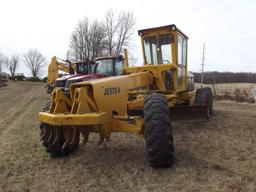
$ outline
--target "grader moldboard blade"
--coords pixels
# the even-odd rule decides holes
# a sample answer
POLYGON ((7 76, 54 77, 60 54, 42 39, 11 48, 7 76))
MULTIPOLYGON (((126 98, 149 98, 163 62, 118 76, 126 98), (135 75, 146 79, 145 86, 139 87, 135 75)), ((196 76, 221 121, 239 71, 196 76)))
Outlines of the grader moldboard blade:
POLYGON ((182 105, 181 106, 177 106, 170 108, 170 115, 172 120, 185 120, 202 119, 209 119, 209 113, 206 105, 194 105, 190 106, 182 105))

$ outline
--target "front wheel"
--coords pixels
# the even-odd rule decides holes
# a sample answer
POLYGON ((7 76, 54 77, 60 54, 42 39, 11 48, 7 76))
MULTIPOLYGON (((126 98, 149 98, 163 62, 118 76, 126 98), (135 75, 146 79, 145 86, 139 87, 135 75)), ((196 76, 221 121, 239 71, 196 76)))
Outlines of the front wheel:
MULTIPOLYGON (((40 133, 40 137, 42 141, 42 145, 45 147, 47 152, 50 153, 51 157, 59 157, 66 156, 78 149, 79 145, 80 136, 80 132, 78 130, 72 129, 71 130, 70 126, 68 131, 65 127, 58 127, 50 126, 49 124, 43 123, 41 121, 39 128, 40 133), (73 144, 72 145, 69 141, 67 145, 66 145, 64 149, 63 148, 64 143, 68 140, 74 140, 73 144), (68 135, 73 135, 72 139, 69 138, 68 135)), ((50 111, 51 101, 47 101, 42 111, 45 112, 50 111)))
POLYGON ((172 129, 169 111, 168 104, 166 98, 160 94, 154 93, 144 98, 144 134, 146 143, 147 157, 147 162, 149 166, 156 167, 169 167, 173 164, 174 160, 174 151, 173 138, 172 129))

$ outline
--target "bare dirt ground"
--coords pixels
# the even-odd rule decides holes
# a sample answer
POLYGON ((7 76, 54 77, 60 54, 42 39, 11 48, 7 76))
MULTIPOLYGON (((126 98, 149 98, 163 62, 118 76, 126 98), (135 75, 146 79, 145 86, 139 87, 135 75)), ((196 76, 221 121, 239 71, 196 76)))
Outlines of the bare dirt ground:
POLYGON ((97 146, 98 139, 96 135, 91 137, 89 143, 70 156, 65 158, 53 159, 46 153, 39 140, 37 114, 49 97, 45 92, 44 85, 39 83, 19 82, 9 82, 9 86, 0 88, 0 191, 110 191, 196 191, 239 191, 252 192, 256 190, 256 105, 222 101, 215 103, 215 115, 209 120, 177 121, 173 123, 176 161, 172 168, 166 169, 153 169, 145 165, 145 146, 143 138, 135 135, 121 133, 112 135, 111 142, 107 145, 97 146))

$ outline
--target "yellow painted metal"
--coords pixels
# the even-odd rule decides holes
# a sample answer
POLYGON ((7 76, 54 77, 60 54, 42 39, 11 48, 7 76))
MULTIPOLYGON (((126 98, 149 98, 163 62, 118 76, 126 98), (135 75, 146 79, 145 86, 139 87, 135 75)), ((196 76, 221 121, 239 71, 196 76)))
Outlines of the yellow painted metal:
POLYGON ((188 53, 188 46, 187 39, 185 39, 186 43, 186 57, 185 55, 186 60, 185 61, 185 65, 183 77, 184 78, 183 81, 183 89, 186 90, 187 90, 188 79, 187 76, 187 63, 188 57, 187 59, 188 53))
POLYGON ((193 96, 194 98, 195 92, 196 91, 192 91, 190 92, 187 91, 183 92, 179 92, 178 95, 178 99, 182 101, 186 100, 187 101, 191 99, 193 96))
POLYGON ((58 62, 56 56, 55 56, 53 57, 52 58, 50 64, 48 66, 48 76, 47 83, 50 85, 54 83, 55 83, 56 80, 59 76, 58 71, 62 71, 68 73, 69 71, 69 66, 65 63, 58 62))
POLYGON ((143 57, 144 65, 146 62, 145 52, 144 45, 144 41, 142 37, 141 40, 141 44, 143 57))
POLYGON ((177 93, 178 89, 178 76, 177 72, 178 68, 178 59, 177 50, 178 48, 177 43, 178 45, 177 37, 177 33, 174 33, 174 44, 172 46, 172 53, 173 53, 172 55, 174 67, 175 69, 173 73, 173 80, 174 92, 177 93))
POLYGON ((124 67, 127 68, 129 67, 128 57, 128 53, 127 49, 124 49, 124 67))
MULTIPOLYGON (((177 44, 178 46, 178 36, 181 36, 184 40, 185 42, 186 40, 186 56, 185 63, 182 63, 182 82, 181 86, 177 86, 177 90, 180 92, 186 91, 187 89, 187 40, 184 36, 183 34, 178 32, 178 33, 175 34, 175 38, 177 42, 175 43, 177 47, 177 48, 175 49, 178 49, 178 48, 177 44)), ((178 56, 176 53, 177 59, 178 57, 178 56)), ((178 63, 177 66, 178 68, 178 63)), ((178 50, 177 51, 178 54, 178 50)), ((176 77, 175 79, 177 79, 176 77)))
POLYGON ((95 113, 75 114, 62 114, 64 113, 53 114, 46 112, 40 112, 39 115, 39 119, 40 121, 51 125, 58 126, 69 126, 73 125, 74 126, 79 126, 84 125, 82 126, 91 125, 103 125, 107 120, 107 115, 105 112, 99 113, 95 113))
POLYGON ((138 109, 142 109, 142 108, 144 105, 144 98, 142 95, 141 97, 137 97, 137 99, 129 102, 127 102, 128 108, 130 110, 138 109))
POLYGON ((137 133, 141 133, 141 127, 143 126, 143 122, 140 117, 134 117, 132 120, 127 117, 127 118, 114 117, 112 121, 112 126, 111 131, 114 132, 124 132, 137 133))
MULTIPOLYGON (((73 103, 71 111, 72 114, 80 114, 87 113, 91 112, 89 108, 88 98, 87 93, 87 89, 82 87, 77 89, 76 89, 74 94, 73 103)), ((97 109, 96 107, 95 112, 97 109)))
MULTIPOLYGON (((163 91, 167 91, 166 84, 165 74, 166 70, 170 70, 175 71, 176 69, 175 65, 171 64, 162 64, 160 65, 146 65, 138 67, 134 67, 126 68, 125 71, 126 73, 131 74, 136 74, 140 72, 144 72, 144 71, 149 73, 150 75, 150 82, 153 83, 153 78, 154 80, 154 82, 159 90, 163 91)), ((133 84, 130 85, 133 86, 133 84)))
POLYGON ((71 100, 66 96, 64 94, 60 88, 55 88, 52 93, 52 97, 51 101, 52 101, 50 108, 50 113, 56 114, 57 113, 64 113, 68 111, 67 106, 71 106, 71 100))

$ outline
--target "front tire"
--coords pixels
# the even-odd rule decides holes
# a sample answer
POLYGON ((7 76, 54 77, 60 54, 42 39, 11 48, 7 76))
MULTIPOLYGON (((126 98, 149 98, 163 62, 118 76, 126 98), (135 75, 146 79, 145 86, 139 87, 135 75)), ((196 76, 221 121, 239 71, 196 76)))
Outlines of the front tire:
MULTIPOLYGON (((67 138, 65 138, 65 128, 61 127, 55 129, 51 126, 48 124, 40 122, 39 129, 40 133, 39 134, 41 138, 43 134, 44 135, 42 139, 42 145, 46 148, 46 152, 49 153, 50 153, 51 157, 58 157, 67 156, 71 153, 77 150, 79 146, 80 134, 80 132, 78 131, 76 132, 75 137, 75 144, 69 144, 64 148, 66 149, 62 149, 62 147, 65 142, 67 138), (54 137, 55 136, 52 137, 51 141, 49 141, 50 133, 51 131, 53 135, 55 135, 58 133, 55 131, 58 131, 59 138, 57 142, 54 144, 52 144, 54 137)), ((49 111, 50 110, 51 102, 52 101, 47 101, 42 111, 45 112, 49 111)))
POLYGON ((144 98, 144 134, 146 143, 147 157, 147 165, 154 167, 169 167, 173 164, 174 160, 174 152, 173 137, 170 117, 168 105, 166 98, 160 94, 154 93, 144 98))

